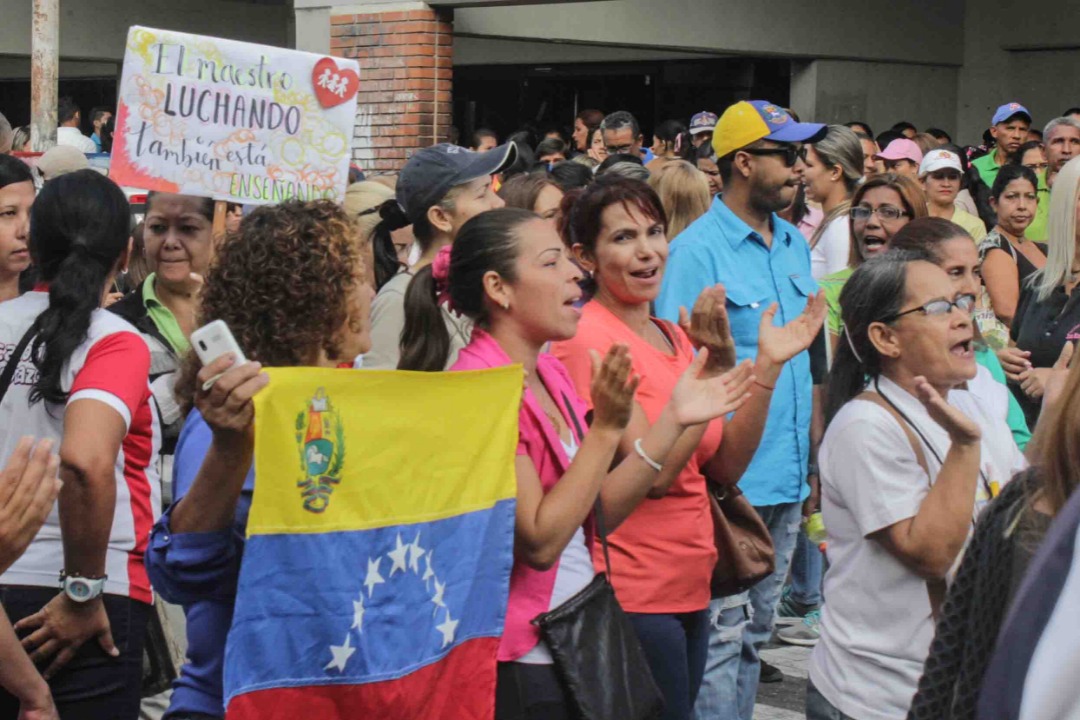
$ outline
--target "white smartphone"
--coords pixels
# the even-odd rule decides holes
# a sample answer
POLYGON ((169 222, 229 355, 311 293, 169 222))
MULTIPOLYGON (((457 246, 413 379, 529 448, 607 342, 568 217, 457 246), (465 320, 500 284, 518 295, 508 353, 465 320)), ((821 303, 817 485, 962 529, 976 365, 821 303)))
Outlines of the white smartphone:
POLYGON ((236 355, 235 367, 247 362, 241 349, 226 323, 222 320, 218 319, 194 331, 190 337, 190 341, 197 355, 204 366, 208 365, 223 355, 230 353, 236 355))

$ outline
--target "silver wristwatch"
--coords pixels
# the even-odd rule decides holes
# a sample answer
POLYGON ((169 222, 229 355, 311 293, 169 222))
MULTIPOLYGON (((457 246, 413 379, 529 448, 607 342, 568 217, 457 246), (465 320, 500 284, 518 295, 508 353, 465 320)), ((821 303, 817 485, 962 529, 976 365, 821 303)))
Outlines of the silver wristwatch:
POLYGON ((103 576, 99 578, 87 578, 76 575, 71 575, 61 572, 60 579, 60 588, 73 602, 84 603, 96 598, 102 594, 107 576, 103 576))

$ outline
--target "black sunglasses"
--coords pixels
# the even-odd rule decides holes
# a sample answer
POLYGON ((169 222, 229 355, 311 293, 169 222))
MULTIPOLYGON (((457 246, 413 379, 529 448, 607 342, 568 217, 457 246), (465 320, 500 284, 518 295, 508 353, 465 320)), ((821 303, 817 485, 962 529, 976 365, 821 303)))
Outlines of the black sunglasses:
POLYGON ((793 145, 787 145, 778 148, 745 149, 741 151, 756 156, 780 155, 788 168, 793 167, 798 160, 806 161, 807 151, 805 147, 797 147, 793 145))

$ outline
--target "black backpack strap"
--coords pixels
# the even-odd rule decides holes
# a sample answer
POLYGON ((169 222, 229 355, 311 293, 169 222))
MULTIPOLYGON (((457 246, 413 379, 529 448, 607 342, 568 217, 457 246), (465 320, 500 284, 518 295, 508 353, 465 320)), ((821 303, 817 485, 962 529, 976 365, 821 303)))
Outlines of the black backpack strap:
POLYGON ((27 347, 31 341, 37 328, 36 320, 27 330, 22 337, 12 353, 9 357, 8 362, 0 376, 0 401, 1 403, 13 379, 14 374, 21 359, 27 347))
MULTIPOLYGON (((600 540, 605 561, 606 574, 610 584, 611 580, 611 568, 605 523, 601 500, 598 494, 594 507, 594 512, 597 534, 600 540)), ((578 439, 579 445, 584 441, 584 432, 571 402, 564 391, 562 395, 565 408, 574 425, 578 439)))

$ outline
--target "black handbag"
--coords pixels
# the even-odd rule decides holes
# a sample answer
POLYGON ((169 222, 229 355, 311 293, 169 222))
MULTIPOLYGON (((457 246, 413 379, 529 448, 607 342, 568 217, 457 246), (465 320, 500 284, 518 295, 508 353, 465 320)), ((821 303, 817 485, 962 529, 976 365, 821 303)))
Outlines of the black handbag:
MULTIPOLYGON (((596 525, 603 551, 607 573, 597 574, 589 585, 554 610, 539 615, 531 622, 539 628, 553 658, 555 671, 574 702, 579 717, 583 720, 651 720, 662 715, 664 704, 663 696, 656 684, 635 631, 618 602, 608 578, 611 570, 601 504, 598 497, 595 508, 596 525)), ((584 435, 571 406, 564 396, 564 401, 574 422, 580 442, 584 435)))

